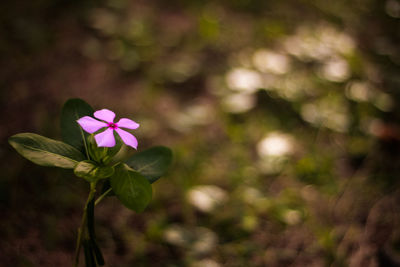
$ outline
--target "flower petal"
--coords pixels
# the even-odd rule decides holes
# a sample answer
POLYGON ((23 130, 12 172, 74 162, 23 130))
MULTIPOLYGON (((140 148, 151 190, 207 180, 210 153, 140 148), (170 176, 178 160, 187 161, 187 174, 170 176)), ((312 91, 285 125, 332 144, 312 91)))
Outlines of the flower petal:
POLYGON ((87 132, 89 133, 93 133, 104 127, 107 127, 107 124, 103 122, 101 122, 93 118, 88 116, 84 116, 78 120, 77 121, 80 126, 87 132))
POLYGON ((113 130, 109 128, 103 132, 96 135, 95 134, 95 139, 98 146, 99 147, 111 147, 115 146, 115 140, 113 130))
POLYGON ((125 144, 134 148, 137 149, 138 143, 137 139, 131 134, 130 133, 119 128, 115 130, 119 135, 125 144))
POLYGON ((99 119, 103 120, 109 123, 113 121, 115 117, 115 113, 113 111, 106 109, 101 109, 103 110, 99 110, 95 112, 94 113, 94 117, 98 118, 99 119))
POLYGON ((116 123, 118 127, 126 128, 131 129, 137 129, 140 125, 132 120, 126 118, 122 118, 116 123))

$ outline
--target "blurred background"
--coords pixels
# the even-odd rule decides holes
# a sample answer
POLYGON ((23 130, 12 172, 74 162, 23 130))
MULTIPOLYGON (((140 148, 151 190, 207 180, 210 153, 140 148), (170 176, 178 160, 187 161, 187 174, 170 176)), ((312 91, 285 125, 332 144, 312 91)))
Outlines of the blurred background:
MULTIPOLYGON (((55 0, 13 1, 2 1, 0 9, 0 154, 2 174, 0 181, 0 261, 2 266, 71 266, 77 230, 88 190, 87 184, 67 170, 40 167, 24 159, 8 145, 7 138, 15 133, 33 132, 55 139, 61 139, 59 122, 62 105, 69 98, 81 97, 96 109, 107 108, 142 124, 134 133, 139 141, 139 152, 153 145, 167 145, 174 151, 174 163, 167 176, 154 183, 153 201, 143 214, 135 214, 110 197, 96 208, 97 236, 108 266, 181 266, 200 267, 239 266, 400 266, 400 110, 398 105, 400 98, 400 2, 396 0, 296 0, 274 1, 240 0, 146 0, 55 0)), ((124 153, 128 156, 136 151, 126 148, 124 153)))

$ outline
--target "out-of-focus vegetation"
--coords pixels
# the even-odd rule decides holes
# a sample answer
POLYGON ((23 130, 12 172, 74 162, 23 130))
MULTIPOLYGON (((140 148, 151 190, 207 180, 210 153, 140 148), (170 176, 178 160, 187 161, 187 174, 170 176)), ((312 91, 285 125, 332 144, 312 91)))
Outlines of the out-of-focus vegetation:
POLYGON ((96 108, 109 108, 140 123, 141 127, 136 132, 140 150, 155 144, 169 145, 174 151, 174 165, 168 176, 154 185, 154 200, 143 214, 135 214, 110 200, 99 206, 96 223, 99 243, 110 266, 400 266, 400 201, 399 189, 400 161, 400 90, 400 2, 396 0, 278 1, 237 0, 139 1, 120 0, 86 1, 43 0, 39 1, 10 1, 0 3, 0 50, 1 152, 0 208, 2 215, 0 231, 0 262, 6 266, 70 266, 83 202, 88 189, 84 183, 67 171, 40 168, 20 157, 6 143, 7 137, 17 132, 35 132, 54 138, 59 137, 59 111, 63 102, 70 97, 81 97, 96 108))

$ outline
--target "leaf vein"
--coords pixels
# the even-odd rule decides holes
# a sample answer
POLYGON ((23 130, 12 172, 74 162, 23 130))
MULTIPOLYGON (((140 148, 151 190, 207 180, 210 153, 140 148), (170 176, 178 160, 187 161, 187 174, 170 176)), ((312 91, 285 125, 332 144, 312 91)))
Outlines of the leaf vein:
POLYGON ((148 164, 143 166, 137 170, 138 172, 142 171, 142 170, 150 167, 154 165, 159 161, 162 159, 158 159, 148 164))
POLYGON ((36 151, 43 153, 46 153, 62 157, 63 158, 76 162, 79 162, 75 160, 66 156, 59 154, 49 151, 43 150, 36 148, 25 145, 22 144, 21 146, 25 148, 26 148, 36 151))

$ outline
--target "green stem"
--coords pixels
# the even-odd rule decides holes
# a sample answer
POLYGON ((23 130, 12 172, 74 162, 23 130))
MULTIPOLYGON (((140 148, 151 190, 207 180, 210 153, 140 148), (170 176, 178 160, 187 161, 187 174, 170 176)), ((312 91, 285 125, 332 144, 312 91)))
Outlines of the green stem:
POLYGON ((80 227, 78 229, 78 233, 76 249, 75 254, 75 267, 78 267, 79 263, 79 258, 80 252, 82 245, 82 241, 83 237, 86 233, 87 213, 87 207, 89 203, 94 197, 96 190, 96 182, 91 182, 90 185, 90 192, 87 200, 85 205, 83 214, 80 227))
POLYGON ((109 188, 108 190, 99 197, 97 199, 95 202, 94 206, 95 204, 95 206, 102 201, 102 200, 106 195, 112 191, 112 188, 109 188))

